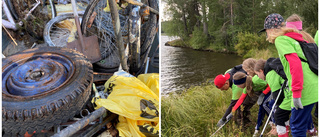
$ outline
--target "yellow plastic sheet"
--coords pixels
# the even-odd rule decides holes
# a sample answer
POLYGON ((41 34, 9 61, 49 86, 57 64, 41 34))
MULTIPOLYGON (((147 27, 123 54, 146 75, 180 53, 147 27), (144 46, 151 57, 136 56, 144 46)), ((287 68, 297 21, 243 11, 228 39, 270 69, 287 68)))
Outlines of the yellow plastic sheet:
POLYGON ((159 97, 159 75, 155 73, 151 73, 153 74, 142 74, 138 76, 138 79, 142 81, 146 85, 159 97))
POLYGON ((134 77, 122 76, 115 75, 110 78, 105 84, 105 92, 111 92, 107 99, 95 98, 92 101, 97 105, 96 109, 103 107, 110 111, 119 115, 119 123, 117 124, 117 128, 119 131, 119 135, 123 137, 154 136, 158 136, 159 132, 159 95, 159 74, 143 74, 138 76, 138 78, 134 77))

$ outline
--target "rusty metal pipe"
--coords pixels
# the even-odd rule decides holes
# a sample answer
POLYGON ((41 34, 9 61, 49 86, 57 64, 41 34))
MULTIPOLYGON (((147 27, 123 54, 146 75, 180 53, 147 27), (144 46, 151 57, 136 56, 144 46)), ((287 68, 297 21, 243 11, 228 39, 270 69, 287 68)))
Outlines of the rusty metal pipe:
POLYGON ((106 113, 107 110, 103 107, 102 107, 97 110, 96 110, 89 115, 80 120, 64 129, 60 132, 55 134, 53 137, 68 137, 74 134, 78 131, 85 127, 86 126, 91 122, 95 120, 101 116, 106 113))
POLYGON ((88 109, 83 109, 82 111, 81 109, 80 116, 83 118, 87 116, 90 115, 90 111, 89 113, 88 109))
POLYGON ((106 120, 101 121, 103 120, 100 120, 101 123, 97 123, 89 128, 87 130, 80 134, 76 134, 73 136, 86 137, 90 137, 94 135, 96 133, 103 127, 108 123, 115 119, 116 117, 117 119, 117 115, 116 114, 112 114, 108 117, 104 119, 106 120))

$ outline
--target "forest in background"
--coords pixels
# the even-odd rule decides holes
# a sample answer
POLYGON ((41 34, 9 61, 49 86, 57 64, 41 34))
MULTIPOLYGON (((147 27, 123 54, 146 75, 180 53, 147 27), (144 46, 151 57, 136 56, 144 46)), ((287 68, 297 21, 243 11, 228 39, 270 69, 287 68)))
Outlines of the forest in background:
POLYGON ((303 21, 303 29, 307 32, 314 36, 318 28, 318 0, 252 0, 162 0, 166 6, 162 8, 165 14, 161 24, 162 33, 169 36, 179 36, 181 39, 175 43, 177 45, 190 47, 194 49, 198 49, 211 50, 219 52, 236 52, 245 58, 251 57, 258 58, 266 58, 277 55, 271 54, 275 51, 274 46, 270 46, 271 44, 266 41, 266 34, 264 33, 257 34, 263 27, 266 16, 272 13, 278 13, 284 17, 284 19, 295 13, 301 16, 303 21))

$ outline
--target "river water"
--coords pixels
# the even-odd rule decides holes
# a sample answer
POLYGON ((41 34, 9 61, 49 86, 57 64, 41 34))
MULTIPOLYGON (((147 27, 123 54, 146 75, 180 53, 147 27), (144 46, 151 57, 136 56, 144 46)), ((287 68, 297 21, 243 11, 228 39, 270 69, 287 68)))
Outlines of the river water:
POLYGON ((204 51, 199 51, 187 48, 173 47, 169 46, 165 46, 165 42, 173 40, 178 38, 177 37, 161 36, 161 89, 162 95, 166 94, 173 91, 183 90, 188 88, 194 86, 200 85, 205 82, 209 79, 213 80, 216 75, 223 73, 228 69, 234 67, 234 66, 242 63, 243 59, 235 54, 229 54, 219 53, 204 51))

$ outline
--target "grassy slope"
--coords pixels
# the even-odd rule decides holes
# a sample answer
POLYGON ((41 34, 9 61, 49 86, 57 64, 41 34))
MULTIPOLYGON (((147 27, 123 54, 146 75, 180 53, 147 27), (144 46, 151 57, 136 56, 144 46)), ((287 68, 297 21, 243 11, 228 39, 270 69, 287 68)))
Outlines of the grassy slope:
MULTIPOLYGON (((185 91, 181 92, 177 94, 173 93, 167 96, 162 96, 161 105, 161 132, 162 136, 176 137, 177 136, 200 137, 209 136, 213 134, 218 128, 216 126, 217 123, 224 114, 227 108, 230 103, 231 96, 232 96, 230 88, 228 91, 221 91, 212 84, 204 84, 201 86, 192 87, 185 91)), ((244 132, 240 132, 242 127, 238 127, 235 123, 231 122, 227 123, 220 131, 216 133, 216 136, 225 137, 231 137, 235 136, 240 137, 252 137, 256 123, 258 112, 258 105, 254 105, 251 109, 251 121, 252 121, 244 132)), ((268 125, 264 133, 269 132, 271 128, 268 125)), ((314 119, 314 123, 317 129, 318 121, 314 119)), ((264 125, 260 127, 260 131, 262 131, 264 125)), ((264 123, 267 117, 265 116, 264 123)), ((315 113, 313 109, 312 114, 315 113)))
MULTIPOLYGON (((216 125, 219 120, 223 115, 225 111, 230 103, 231 96, 231 89, 227 91, 221 91, 211 84, 205 84, 207 85, 193 87, 189 89, 185 92, 181 94, 172 94, 166 97, 162 97, 161 104, 161 126, 162 136, 203 136, 209 136, 214 133, 218 129, 216 125)), ((229 123, 216 134, 219 136, 251 136, 254 131, 255 124, 255 120, 257 119, 258 106, 256 105, 251 109, 252 115, 252 122, 249 127, 245 132, 240 132, 240 128, 235 124, 231 122, 229 123)))

